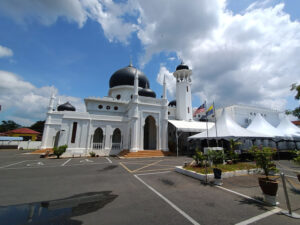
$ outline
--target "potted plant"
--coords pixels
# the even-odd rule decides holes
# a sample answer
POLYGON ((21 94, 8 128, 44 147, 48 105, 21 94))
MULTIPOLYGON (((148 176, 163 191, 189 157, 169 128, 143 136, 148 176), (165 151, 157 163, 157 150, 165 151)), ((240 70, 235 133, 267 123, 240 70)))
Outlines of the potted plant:
POLYGON ((92 151, 90 152, 89 153, 91 157, 95 157, 96 155, 96 153, 92 151))
MULTIPOLYGON (((294 152, 293 150, 294 158, 293 159, 294 163, 300 165, 300 150, 295 150, 294 152)), ((297 177, 300 183, 300 172, 299 174, 298 172, 297 177)))
POLYGON ((269 178, 270 172, 276 172, 277 170, 272 158, 276 153, 276 149, 275 148, 267 147, 261 147, 253 146, 250 152, 253 156, 257 167, 262 169, 264 173, 265 177, 260 177, 258 178, 260 187, 263 193, 265 198, 265 202, 271 205, 276 205, 276 196, 278 188, 278 181, 269 178))
POLYGON ((223 163, 224 159, 224 155, 223 151, 217 150, 209 150, 208 153, 208 157, 211 162, 212 162, 215 167, 213 168, 214 176, 214 183, 217 185, 222 185, 222 179, 221 181, 222 171, 219 167, 218 169, 218 165, 223 163))
POLYGON ((53 154, 57 156, 57 159, 59 159, 61 155, 65 152, 68 146, 66 145, 61 145, 63 146, 55 147, 53 149, 53 154))

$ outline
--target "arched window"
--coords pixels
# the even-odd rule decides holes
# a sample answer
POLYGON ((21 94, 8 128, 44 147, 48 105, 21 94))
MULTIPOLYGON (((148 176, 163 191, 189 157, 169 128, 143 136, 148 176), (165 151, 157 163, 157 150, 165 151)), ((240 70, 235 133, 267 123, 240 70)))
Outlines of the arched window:
POLYGON ((110 110, 110 106, 106 106, 106 109, 109 110, 110 110))
POLYGON ((118 106, 114 106, 114 110, 118 110, 118 106))
POLYGON ((98 108, 101 109, 103 108, 103 105, 98 105, 98 108))
POLYGON ((118 128, 116 128, 113 133, 112 139, 112 143, 121 143, 121 130, 118 128))

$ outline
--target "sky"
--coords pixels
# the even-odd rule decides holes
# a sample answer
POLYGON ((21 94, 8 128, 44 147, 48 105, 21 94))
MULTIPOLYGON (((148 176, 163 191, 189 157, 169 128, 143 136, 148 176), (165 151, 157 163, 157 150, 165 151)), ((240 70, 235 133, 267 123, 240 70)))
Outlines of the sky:
POLYGON ((131 59, 134 66, 142 70, 150 80, 150 88, 154 90, 159 98, 162 94, 162 76, 166 76, 169 102, 175 98, 175 80, 172 74, 180 62, 184 61, 193 70, 192 79, 193 107, 197 107, 205 101, 209 104, 214 102, 218 108, 233 104, 257 105, 281 111, 299 106, 299 101, 294 100, 295 93, 289 90, 292 83, 300 83, 300 68, 299 64, 300 52, 300 2, 292 0, 200 0, 119 0, 0 0, 0 120, 13 120, 22 125, 28 126, 39 120, 44 120, 50 96, 53 92, 62 103, 69 101, 80 111, 85 111, 83 99, 87 97, 100 97, 107 96, 109 87, 109 79, 115 71, 128 65, 131 59))

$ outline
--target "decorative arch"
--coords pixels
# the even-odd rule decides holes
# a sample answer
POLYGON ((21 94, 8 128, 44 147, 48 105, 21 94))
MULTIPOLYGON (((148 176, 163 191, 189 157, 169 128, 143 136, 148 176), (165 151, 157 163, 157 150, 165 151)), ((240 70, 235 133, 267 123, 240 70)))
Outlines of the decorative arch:
POLYGON ((149 116, 145 119, 144 132, 144 150, 153 150, 157 149, 157 135, 156 122, 154 118, 155 117, 149 116))
POLYGON ((95 131, 93 137, 93 149, 102 149, 103 147, 103 132, 102 128, 98 127, 95 131))
POLYGON ((112 138, 112 150, 120 150, 121 148, 121 144, 122 140, 121 131, 119 128, 116 128, 113 133, 112 138))

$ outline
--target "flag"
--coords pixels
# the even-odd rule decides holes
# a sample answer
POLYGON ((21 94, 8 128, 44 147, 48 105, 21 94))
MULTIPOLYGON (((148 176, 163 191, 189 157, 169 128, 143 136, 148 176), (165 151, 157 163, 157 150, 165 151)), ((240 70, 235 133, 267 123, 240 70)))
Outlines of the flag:
POLYGON ((206 112, 206 116, 208 116, 214 113, 214 105, 211 105, 206 112))
POLYGON ((197 108, 193 114, 193 116, 194 118, 197 114, 205 112, 206 108, 206 102, 205 102, 197 108))

